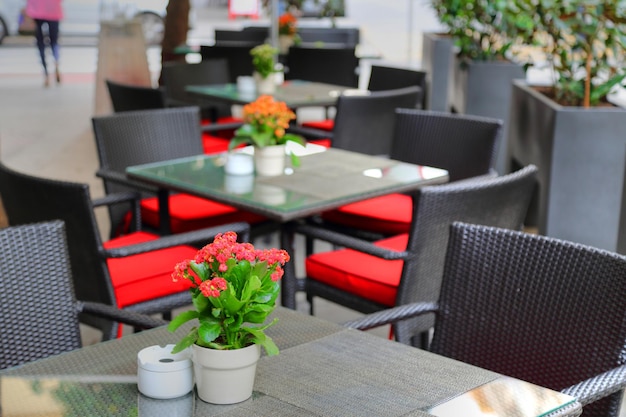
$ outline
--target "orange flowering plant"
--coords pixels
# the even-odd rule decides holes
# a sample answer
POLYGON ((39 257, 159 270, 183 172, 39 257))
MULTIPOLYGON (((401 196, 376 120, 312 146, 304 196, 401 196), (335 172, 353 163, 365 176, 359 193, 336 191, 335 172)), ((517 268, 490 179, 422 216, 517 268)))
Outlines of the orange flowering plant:
POLYGON ((278 24, 279 35, 295 36, 297 32, 297 20, 296 16, 289 12, 286 12, 279 17, 278 24))
MULTIPOLYGON (((244 124, 236 130, 234 136, 230 142, 229 148, 233 149, 242 144, 250 144, 257 147, 261 147, 286 144, 289 140, 304 146, 306 142, 301 136, 285 132, 290 121, 295 119, 296 115, 284 102, 276 101, 272 96, 266 95, 262 95, 255 101, 244 106, 243 109, 243 120, 244 124)), ((296 155, 292 153, 291 156, 293 165, 298 167, 299 161, 296 155)))
POLYGON ((195 309, 183 312, 171 321, 168 328, 173 333, 183 324, 191 320, 198 320, 199 326, 195 327, 177 343, 172 352, 177 353, 194 344, 205 347, 224 350, 240 349, 252 344, 260 344, 269 356, 278 354, 278 349, 272 339, 263 332, 278 320, 264 324, 269 314, 273 311, 280 288, 279 281, 283 275, 283 266, 291 259, 285 250, 275 248, 264 250, 255 249, 251 243, 238 243, 235 231, 217 235, 213 242, 200 249, 193 260, 185 260, 176 265, 172 277, 173 281, 190 280, 192 300, 195 309), (251 327, 245 323, 257 324, 251 327))

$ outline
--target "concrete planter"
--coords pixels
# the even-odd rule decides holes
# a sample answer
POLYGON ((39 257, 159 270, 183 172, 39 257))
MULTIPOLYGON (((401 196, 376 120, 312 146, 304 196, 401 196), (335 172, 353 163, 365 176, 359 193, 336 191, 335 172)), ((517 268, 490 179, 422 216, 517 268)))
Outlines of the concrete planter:
POLYGON ((423 34, 422 53, 422 68, 427 72, 427 84, 426 99, 427 109, 435 111, 449 111, 448 96, 449 81, 451 68, 454 57, 453 40, 449 35, 442 33, 431 33, 427 32, 423 34))
POLYGON ((522 81, 514 81, 509 128, 509 160, 513 169, 531 163, 539 166, 538 189, 527 219, 527 224, 537 226, 539 233, 626 254, 625 234, 620 233, 620 223, 626 222, 624 198, 624 185, 626 142, 626 111, 618 107, 598 107, 590 109, 560 106, 522 81))
POLYGON ((501 174, 507 173, 507 145, 508 141, 507 134, 511 95, 512 81, 516 79, 525 79, 526 75, 522 65, 506 61, 476 61, 462 62, 456 57, 451 72, 452 76, 449 100, 451 110, 461 114, 475 115, 499 119, 503 121, 502 137, 497 152, 495 169, 501 174))

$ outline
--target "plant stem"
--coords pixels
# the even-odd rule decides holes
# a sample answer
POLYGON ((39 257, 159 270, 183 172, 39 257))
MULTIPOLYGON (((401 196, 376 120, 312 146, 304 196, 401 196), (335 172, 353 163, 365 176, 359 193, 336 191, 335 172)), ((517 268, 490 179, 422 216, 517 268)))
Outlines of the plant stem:
POLYGON ((586 59, 586 74, 584 92, 584 100, 583 105, 586 109, 590 107, 590 99, 591 81, 591 77, 592 55, 592 51, 588 51, 586 59))

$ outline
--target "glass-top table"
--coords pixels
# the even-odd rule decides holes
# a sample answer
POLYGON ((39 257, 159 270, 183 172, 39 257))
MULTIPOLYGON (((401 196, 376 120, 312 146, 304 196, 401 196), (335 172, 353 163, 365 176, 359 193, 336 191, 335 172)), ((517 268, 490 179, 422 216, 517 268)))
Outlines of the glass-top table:
MULTIPOLYGON (((294 256, 293 239, 287 223, 355 202, 391 193, 414 191, 424 186, 444 183, 448 181, 447 171, 440 169, 406 163, 395 160, 310 144, 305 149, 295 144, 287 149, 300 154, 301 165, 295 168, 288 165, 282 175, 270 177, 251 175, 228 175, 223 171, 228 154, 203 155, 128 167, 126 173, 128 178, 158 187, 159 209, 161 233, 167 234, 169 230, 169 193, 173 191, 182 192, 206 198, 262 215, 281 224, 281 247, 294 256)), ((303 281, 296 278, 292 261, 286 265, 281 294, 282 305, 291 308, 296 308, 295 294, 303 287, 303 281)), ((252 148, 246 148, 240 152, 250 152, 252 148)))
MULTIPOLYGON (((325 107, 335 105, 338 97, 343 94, 367 94, 367 91, 352 89, 348 87, 316 82, 297 80, 291 80, 277 86, 276 92, 272 95, 276 100, 285 102, 288 107, 295 109, 302 107, 316 106, 325 107)), ((201 98, 221 101, 230 104, 244 105, 257 99, 259 95, 255 93, 243 94, 238 91, 236 84, 222 84, 220 85, 195 85, 187 86, 185 89, 189 94, 201 98)))
POLYGON ((100 343, 0 372, 0 408, 4 417, 31 416, 137 416, 141 417, 266 416, 347 416, 531 417, 571 417, 580 415, 580 405, 573 397, 412 347, 283 308, 278 307, 269 319, 278 318, 278 323, 267 330, 281 350, 279 355, 270 357, 263 355, 258 363, 253 395, 249 400, 234 405, 215 405, 203 402, 192 392, 184 396, 168 400, 151 399, 137 390, 137 353, 145 347, 175 343, 191 324, 173 334, 164 327, 125 336, 120 339, 100 343))

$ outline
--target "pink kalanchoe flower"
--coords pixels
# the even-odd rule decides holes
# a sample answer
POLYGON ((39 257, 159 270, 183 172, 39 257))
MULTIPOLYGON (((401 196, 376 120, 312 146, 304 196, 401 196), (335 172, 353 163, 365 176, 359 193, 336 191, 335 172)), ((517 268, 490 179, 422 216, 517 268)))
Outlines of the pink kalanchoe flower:
POLYGON ((226 281, 221 278, 214 278, 216 279, 204 281, 200 284, 199 288, 202 294, 206 297, 219 297, 222 290, 226 289, 226 281))

